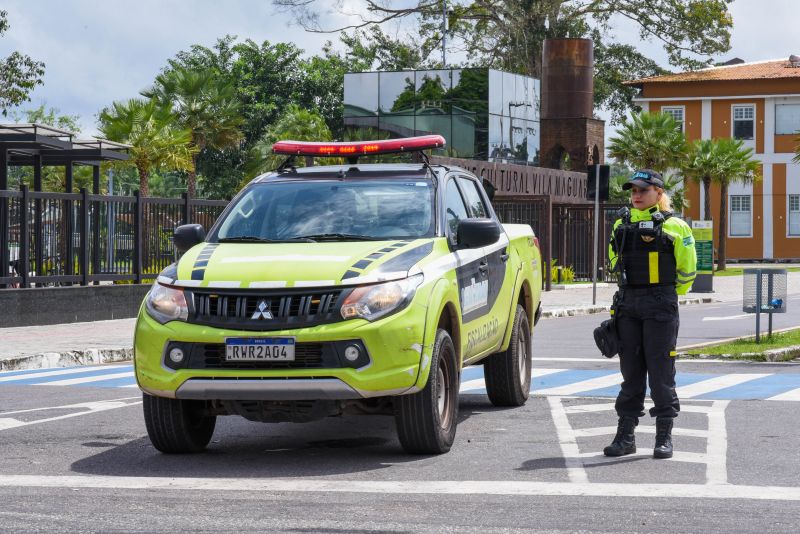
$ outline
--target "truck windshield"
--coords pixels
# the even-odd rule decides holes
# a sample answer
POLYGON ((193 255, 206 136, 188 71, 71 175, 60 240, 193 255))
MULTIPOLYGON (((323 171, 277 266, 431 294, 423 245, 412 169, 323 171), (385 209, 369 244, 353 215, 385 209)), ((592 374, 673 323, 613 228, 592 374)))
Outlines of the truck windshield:
POLYGON ((213 241, 270 242, 280 241, 359 240, 432 237, 435 231, 433 212, 433 187, 430 179, 405 178, 372 180, 366 179, 346 181, 311 180, 257 184, 249 189, 236 203, 221 222, 215 236, 210 236, 213 241))

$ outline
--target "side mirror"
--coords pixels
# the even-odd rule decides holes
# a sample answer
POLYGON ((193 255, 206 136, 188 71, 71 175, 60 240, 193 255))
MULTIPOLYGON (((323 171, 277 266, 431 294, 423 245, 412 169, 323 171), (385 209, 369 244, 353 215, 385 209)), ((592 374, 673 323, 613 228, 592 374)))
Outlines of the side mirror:
POLYGON ((198 224, 188 224, 177 227, 174 232, 173 239, 174 245, 178 253, 182 255, 183 254, 195 245, 202 242, 205 238, 205 231, 202 225, 198 224))
POLYGON ((491 219, 481 219, 473 218, 460 221, 457 231, 457 241, 459 248, 478 248, 490 245, 497 242, 499 239, 501 231, 499 224, 491 219))

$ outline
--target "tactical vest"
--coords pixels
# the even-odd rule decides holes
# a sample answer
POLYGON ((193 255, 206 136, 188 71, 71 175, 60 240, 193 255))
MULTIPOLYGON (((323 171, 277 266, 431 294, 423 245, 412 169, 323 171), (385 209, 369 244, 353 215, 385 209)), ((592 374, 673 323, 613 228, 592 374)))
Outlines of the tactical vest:
POLYGON ((614 235, 615 250, 618 255, 617 265, 621 268, 619 285, 629 287, 676 286, 676 263, 672 236, 662 230, 663 223, 672 215, 664 212, 663 220, 654 220, 631 222, 625 219, 616 229, 614 235))

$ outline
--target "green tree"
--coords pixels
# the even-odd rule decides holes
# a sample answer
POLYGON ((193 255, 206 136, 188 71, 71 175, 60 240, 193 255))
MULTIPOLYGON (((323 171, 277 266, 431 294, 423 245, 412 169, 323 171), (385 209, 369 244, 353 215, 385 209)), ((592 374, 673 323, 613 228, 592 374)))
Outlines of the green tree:
MULTIPOLYGON (((7 116, 8 109, 30 100, 29 95, 37 85, 43 84, 42 78, 45 72, 45 64, 34 60, 28 56, 14 50, 9 56, 0 59, 0 110, 3 116, 7 116)), ((0 9, 0 38, 10 27, 7 18, 7 11, 0 9)))
POLYGON ((234 86, 214 71, 209 69, 200 70, 185 68, 179 68, 158 75, 153 89, 142 92, 143 96, 155 99, 163 105, 170 106, 180 126, 191 131, 191 143, 197 149, 192 156, 192 163, 187 176, 187 192, 190 198, 196 197, 197 171, 197 154, 207 148, 222 149, 235 146, 244 138, 240 128, 243 122, 234 86))
POLYGON ((686 174, 696 181, 703 183, 705 195, 705 217, 710 217, 711 210, 710 187, 712 182, 720 184, 720 209, 718 223, 718 250, 717 270, 726 269, 726 244, 728 220, 727 204, 729 184, 734 183, 752 183, 760 178, 761 163, 753 158, 754 153, 753 149, 743 147, 743 141, 729 138, 722 138, 714 140, 698 140, 692 145, 685 168, 686 174))
MULTIPOLYGON (((656 64, 635 47, 613 43, 614 23, 623 18, 637 24, 641 41, 658 41, 667 53, 671 65, 683 69, 691 69, 710 64, 711 56, 726 52, 730 47, 730 34, 733 22, 727 8, 732 0, 694 0, 690 2, 669 0, 469 0, 449 3, 447 40, 456 49, 465 51, 472 66, 492 67, 541 78, 542 42, 547 38, 594 38, 597 50, 595 103, 612 110, 614 122, 621 120, 629 109, 639 110, 632 102, 632 89, 621 85, 622 81, 661 73, 656 64)), ((273 0, 274 4, 293 12, 297 21, 309 31, 330 32, 353 29, 357 31, 405 19, 413 19, 413 25, 420 33, 404 41, 416 44, 423 62, 442 45, 442 0, 420 0, 402 5, 376 0, 364 0, 365 8, 360 14, 361 22, 335 29, 322 23, 321 12, 329 9, 328 3, 317 0, 273 0)), ((368 41, 362 47, 368 50, 375 40, 369 32, 361 36, 368 41)))
MULTIPOLYGON (((272 145, 279 140, 310 141, 331 141, 331 133, 323 118, 316 111, 303 109, 294 104, 290 104, 281 118, 266 131, 265 135, 252 147, 247 167, 247 177, 251 178, 274 169, 287 157, 272 153, 272 145)), ((305 158, 304 162, 306 166, 313 165, 313 158, 305 158)))
POLYGON ((617 161, 638 169, 647 168, 661 173, 664 178, 664 188, 671 197, 676 212, 681 212, 685 207, 682 176, 670 175, 671 169, 682 169, 688 149, 686 139, 678 124, 670 115, 659 113, 639 113, 632 116, 630 121, 623 122, 616 135, 610 139, 609 155, 617 161))
POLYGON ((191 169, 196 149, 192 143, 192 130, 178 127, 175 116, 171 111, 154 100, 132 99, 125 102, 115 102, 108 108, 102 110, 99 116, 99 130, 106 139, 131 145, 130 160, 117 164, 122 167, 131 166, 136 167, 139 177, 139 189, 142 196, 149 196, 149 178, 152 172, 160 169, 187 170, 191 169))

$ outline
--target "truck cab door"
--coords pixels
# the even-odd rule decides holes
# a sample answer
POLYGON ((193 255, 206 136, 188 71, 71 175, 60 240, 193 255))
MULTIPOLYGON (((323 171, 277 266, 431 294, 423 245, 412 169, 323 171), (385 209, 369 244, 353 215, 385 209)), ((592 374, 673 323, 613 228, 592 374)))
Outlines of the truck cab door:
MULTIPOLYGON (((516 273, 510 257, 509 239, 502 230, 499 240, 495 243, 484 248, 484 267, 483 278, 487 285, 487 302, 479 320, 478 333, 480 352, 498 348, 502 341, 507 321, 513 320, 513 310, 509 312, 513 295, 516 273)), ((484 218, 493 219, 500 225, 493 212, 483 190, 475 178, 460 175, 457 180, 472 218, 484 218)))

